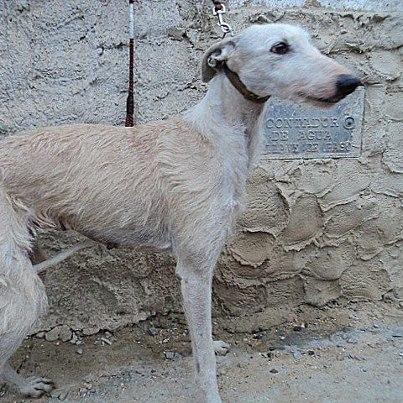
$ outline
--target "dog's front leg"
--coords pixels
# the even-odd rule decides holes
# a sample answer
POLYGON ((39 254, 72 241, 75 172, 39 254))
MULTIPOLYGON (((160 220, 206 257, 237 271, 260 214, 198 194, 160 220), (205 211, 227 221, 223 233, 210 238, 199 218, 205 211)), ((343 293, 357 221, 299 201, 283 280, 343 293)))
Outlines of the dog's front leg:
POLYGON ((181 282, 181 287, 183 299, 183 305, 189 328, 196 374, 197 379, 204 399, 206 403, 220 403, 221 401, 218 390, 216 371, 216 361, 212 336, 211 305, 212 281, 214 266, 204 265, 197 267, 193 260, 185 261, 179 259, 176 272, 181 282))

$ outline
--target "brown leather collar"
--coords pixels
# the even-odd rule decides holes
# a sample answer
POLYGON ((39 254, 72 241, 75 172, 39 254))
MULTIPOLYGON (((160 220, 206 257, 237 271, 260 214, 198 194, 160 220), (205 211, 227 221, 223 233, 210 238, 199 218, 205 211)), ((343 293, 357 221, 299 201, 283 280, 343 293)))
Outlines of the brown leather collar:
POLYGON ((222 65, 225 74, 232 84, 244 98, 252 102, 260 104, 265 103, 270 97, 270 95, 262 97, 248 90, 247 88, 240 79, 238 74, 230 69, 225 62, 222 65))

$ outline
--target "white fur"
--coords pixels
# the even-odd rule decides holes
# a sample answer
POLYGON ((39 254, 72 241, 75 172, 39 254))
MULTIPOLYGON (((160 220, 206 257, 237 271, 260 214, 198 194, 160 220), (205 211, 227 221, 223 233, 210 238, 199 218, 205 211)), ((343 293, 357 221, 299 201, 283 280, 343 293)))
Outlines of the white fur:
POLYGON ((247 178, 258 153, 260 141, 259 132, 263 106, 244 99, 217 67, 222 60, 238 74, 248 89, 261 96, 276 95, 294 99, 323 98, 335 96, 337 76, 347 71, 334 61, 324 56, 312 45, 306 32, 297 27, 279 24, 252 27, 235 37, 215 45, 206 54, 203 67, 204 78, 211 81, 208 92, 201 102, 182 115, 167 120, 130 128, 95 125, 75 125, 41 129, 33 133, 6 138, 0 145, 0 291, 0 374, 2 367, 5 380, 16 384, 22 392, 29 394, 48 390, 46 381, 24 383, 10 368, 6 362, 46 307, 46 298, 43 286, 27 256, 31 248, 31 235, 37 227, 58 226, 70 228, 96 241, 129 246, 141 244, 171 250, 177 258, 177 274, 180 279, 185 311, 189 326, 197 376, 202 400, 212 403, 221 402, 217 385, 211 318, 211 284, 216 261, 242 207, 247 178), (279 41, 288 41, 293 52, 286 55, 273 54, 269 49, 279 41))

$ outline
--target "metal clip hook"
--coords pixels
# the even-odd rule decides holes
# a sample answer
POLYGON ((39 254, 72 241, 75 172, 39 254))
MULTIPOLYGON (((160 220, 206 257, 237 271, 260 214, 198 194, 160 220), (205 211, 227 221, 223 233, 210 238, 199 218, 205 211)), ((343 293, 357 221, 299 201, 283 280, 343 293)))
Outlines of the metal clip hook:
POLYGON ((232 30, 231 26, 227 23, 224 22, 223 16, 226 12, 226 8, 224 4, 221 4, 221 9, 217 9, 216 7, 213 7, 213 15, 218 17, 218 24, 220 27, 223 33, 223 37, 225 37, 229 32, 232 36, 232 30))

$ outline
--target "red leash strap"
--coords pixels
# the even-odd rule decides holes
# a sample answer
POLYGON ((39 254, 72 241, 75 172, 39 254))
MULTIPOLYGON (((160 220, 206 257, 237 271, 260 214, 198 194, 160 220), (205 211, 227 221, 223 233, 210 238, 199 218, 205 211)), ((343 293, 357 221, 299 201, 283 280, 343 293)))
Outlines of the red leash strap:
POLYGON ((134 30, 134 0, 129 0, 129 76, 128 95, 126 105, 126 114, 125 127, 133 127, 135 122, 134 117, 134 73, 135 53, 134 30))

